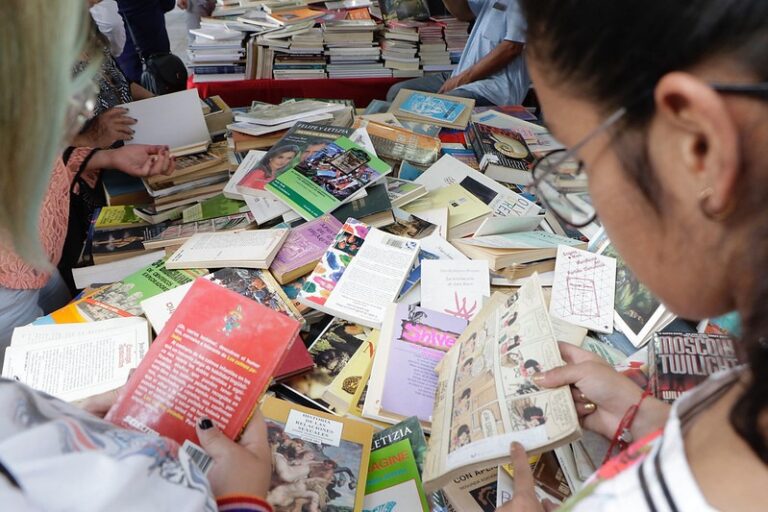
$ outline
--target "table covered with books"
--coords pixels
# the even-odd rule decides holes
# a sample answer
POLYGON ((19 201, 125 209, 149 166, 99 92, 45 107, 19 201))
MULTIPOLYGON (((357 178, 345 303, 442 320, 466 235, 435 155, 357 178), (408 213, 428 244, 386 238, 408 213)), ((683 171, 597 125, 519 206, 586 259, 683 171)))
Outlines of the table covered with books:
POLYGON ((218 95, 231 107, 248 106, 253 100, 270 103, 279 103, 285 98, 305 98, 346 99, 354 101, 355 105, 363 107, 375 99, 383 100, 391 86, 403 80, 398 78, 367 78, 279 80, 273 79, 209 82, 196 83, 193 74, 188 81, 188 88, 197 88, 201 98, 205 98, 218 95))

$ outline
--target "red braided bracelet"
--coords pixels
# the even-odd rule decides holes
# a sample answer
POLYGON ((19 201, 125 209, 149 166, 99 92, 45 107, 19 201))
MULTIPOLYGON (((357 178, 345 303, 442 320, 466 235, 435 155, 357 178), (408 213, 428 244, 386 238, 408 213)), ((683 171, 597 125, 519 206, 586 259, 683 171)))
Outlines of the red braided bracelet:
POLYGON ((630 429, 636 417, 640 407, 643 402, 650 394, 649 389, 646 389, 638 402, 630 407, 621 420, 613 437, 607 453, 603 461, 603 465, 607 463, 614 454, 614 450, 618 449, 617 453, 619 453, 627 448, 633 442, 633 438, 630 429))

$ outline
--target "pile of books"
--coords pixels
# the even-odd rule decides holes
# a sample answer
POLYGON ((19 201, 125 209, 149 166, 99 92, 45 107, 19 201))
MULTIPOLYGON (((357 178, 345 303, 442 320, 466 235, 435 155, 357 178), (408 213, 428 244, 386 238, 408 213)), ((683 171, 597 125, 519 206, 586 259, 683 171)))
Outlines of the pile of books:
MULTIPOLYGON (((563 224, 526 190, 534 157, 560 146, 527 109, 517 105, 476 109, 472 100, 403 89, 392 103, 375 101, 358 116, 350 101, 287 98, 277 105, 258 103, 234 114, 226 142, 211 142, 214 125, 233 112, 218 100, 201 105, 195 89, 126 105, 139 122, 134 140, 170 145, 179 156, 174 174, 139 180, 136 195, 110 193, 110 205, 97 211, 74 280, 85 292, 69 305, 15 331, 2 374, 69 401, 126 384, 126 390, 106 418, 120 427, 156 431, 181 443, 197 442, 190 418, 211 417, 227 436, 236 437, 266 391, 261 410, 267 421, 274 455, 287 464, 275 464, 271 488, 285 484, 285 467, 298 472, 305 459, 291 445, 310 451, 315 462, 332 461, 343 468, 345 490, 327 494, 327 504, 335 510, 376 510, 390 501, 409 511, 494 509, 510 489, 508 441, 521 434, 539 455, 532 461, 538 493, 559 503, 581 489, 600 455, 579 440, 580 428, 570 388, 539 389, 532 376, 563 364, 557 341, 564 341, 594 352, 644 384, 647 354, 637 351, 651 341, 652 390, 670 402, 697 380, 693 374, 737 365, 735 345, 723 335, 693 333, 697 328, 676 320, 673 333, 660 333, 675 317, 635 279, 597 222, 578 230, 563 224), (185 390, 214 395, 228 392, 229 378, 244 384, 226 413, 205 401, 181 407, 185 390), (147 380, 173 374, 179 393, 163 394, 147 380), (52 379, 63 367, 77 368, 85 383, 52 379), (580 308, 569 307, 576 292, 580 308), (149 408, 162 399, 167 407, 149 408), (412 492, 397 491, 405 483, 412 492)), ((281 37, 288 45, 284 58, 318 49, 318 32, 309 26, 304 37, 281 37)), ((569 198, 590 205, 585 183, 573 180, 560 184, 569 198)), ((434 37, 432 28, 415 36, 422 45, 434 37)), ((195 452, 194 461, 207 461, 205 453, 195 452)), ((329 474, 326 488, 337 489, 329 474)))
POLYGON ((432 18, 437 22, 444 26, 443 31, 444 37, 452 64, 458 64, 469 37, 469 22, 462 21, 450 16, 432 18))
POLYGON ((441 22, 434 21, 426 24, 419 28, 419 54, 421 67, 424 73, 439 72, 448 72, 454 70, 457 62, 451 61, 451 54, 448 49, 444 32, 446 25, 441 22))
POLYGON ((327 70, 329 78, 372 77, 390 77, 392 72, 385 68, 381 60, 381 49, 374 41, 374 33, 378 27, 373 19, 347 19, 328 21, 323 24, 324 38, 328 60, 327 70))
POLYGON ((195 37, 194 41, 190 42, 188 51, 189 71, 194 75, 197 82, 244 80, 246 76, 245 50, 243 46, 244 32, 231 29, 225 25, 214 23, 201 23, 201 28, 189 30, 195 37))

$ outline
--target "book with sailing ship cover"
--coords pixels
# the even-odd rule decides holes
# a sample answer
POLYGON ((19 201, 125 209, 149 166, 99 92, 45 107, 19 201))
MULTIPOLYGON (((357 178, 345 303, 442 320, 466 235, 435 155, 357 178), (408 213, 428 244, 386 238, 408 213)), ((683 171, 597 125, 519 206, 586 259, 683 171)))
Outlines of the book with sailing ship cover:
POLYGON ((649 351, 649 378, 651 390, 655 397, 668 403, 672 403, 684 393, 705 380, 714 373, 741 365, 736 344, 734 340, 726 336, 714 334, 686 333, 656 333, 649 351))
POLYGON ((186 440, 198 441, 194 425, 200 417, 210 417, 229 438, 234 439, 242 429, 299 331, 300 324, 296 321, 205 279, 198 279, 158 336, 126 385, 122 394, 105 419, 123 427, 163 435, 182 443, 186 440))
POLYGON ((521 442, 530 454, 537 454, 574 441, 581 433, 571 391, 567 386, 553 389, 541 389, 531 380, 534 374, 563 365, 538 277, 536 273, 512 296, 496 292, 471 323, 437 368, 439 380, 432 425, 432 432, 423 481, 428 492, 442 488, 463 472, 483 469, 506 462, 511 441, 521 442), (466 389, 472 392, 467 396, 466 389))

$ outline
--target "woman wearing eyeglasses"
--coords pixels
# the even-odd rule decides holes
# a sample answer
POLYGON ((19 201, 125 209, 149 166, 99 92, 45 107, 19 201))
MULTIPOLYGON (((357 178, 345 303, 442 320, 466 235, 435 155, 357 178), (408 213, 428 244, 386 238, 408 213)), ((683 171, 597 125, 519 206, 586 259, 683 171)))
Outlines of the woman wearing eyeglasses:
MULTIPOLYGON (((555 137, 570 150, 547 157, 535 167, 535 186, 542 200, 566 221, 582 226, 598 215, 618 251, 635 273, 672 311, 687 319, 701 319, 739 310, 743 324, 742 346, 747 355, 748 366, 714 376, 667 408, 595 358, 571 346, 561 346, 566 366, 533 377, 540 387, 571 385, 584 427, 599 432, 626 450, 600 468, 583 490, 563 505, 562 511, 653 511, 764 510, 768 471, 768 262, 768 3, 763 0, 628 0, 617 2, 562 0, 521 0, 528 23, 528 64, 548 123, 555 137), (571 200, 561 178, 575 169, 590 191, 595 210, 571 200)), ((506 512, 529 512, 553 509, 537 500, 522 446, 511 449, 517 478, 515 499, 500 509, 506 512)))

